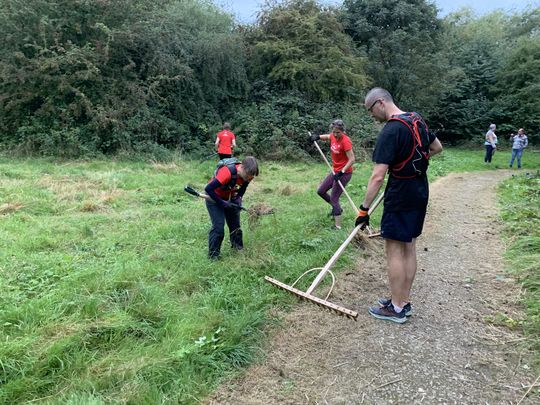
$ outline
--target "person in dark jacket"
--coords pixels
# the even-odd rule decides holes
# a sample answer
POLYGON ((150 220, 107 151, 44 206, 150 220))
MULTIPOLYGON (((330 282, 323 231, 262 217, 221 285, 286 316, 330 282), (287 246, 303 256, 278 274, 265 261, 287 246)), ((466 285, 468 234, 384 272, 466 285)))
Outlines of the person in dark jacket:
POLYGON ((246 156, 241 163, 234 163, 220 167, 204 189, 206 193, 212 200, 206 200, 206 205, 212 224, 208 237, 209 250, 208 254, 210 259, 218 259, 220 255, 221 247, 224 237, 224 227, 226 222, 229 229, 230 242, 233 249, 239 250, 243 249, 243 244, 242 231, 240 225, 240 208, 242 205, 242 198, 249 184, 259 173, 258 162, 253 156, 246 156))

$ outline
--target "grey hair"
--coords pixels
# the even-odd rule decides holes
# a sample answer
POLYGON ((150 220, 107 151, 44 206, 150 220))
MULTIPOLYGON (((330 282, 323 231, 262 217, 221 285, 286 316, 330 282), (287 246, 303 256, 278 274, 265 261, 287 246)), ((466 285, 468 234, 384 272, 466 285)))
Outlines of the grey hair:
POLYGON ((372 104, 375 100, 379 99, 383 99, 387 101, 393 102, 393 99, 391 95, 386 89, 378 87, 375 87, 368 91, 368 92, 365 97, 365 103, 368 104, 372 104))
POLYGON ((337 128, 341 130, 341 131, 345 131, 345 125, 342 119, 337 119, 332 122, 331 126, 332 130, 333 128, 337 128))
POLYGON ((258 176, 259 174, 259 169, 257 160, 252 156, 246 156, 242 161, 242 165, 245 171, 248 175, 254 176, 258 176))
POLYGON ((489 129, 492 130, 496 129, 496 124, 490 124, 489 129))

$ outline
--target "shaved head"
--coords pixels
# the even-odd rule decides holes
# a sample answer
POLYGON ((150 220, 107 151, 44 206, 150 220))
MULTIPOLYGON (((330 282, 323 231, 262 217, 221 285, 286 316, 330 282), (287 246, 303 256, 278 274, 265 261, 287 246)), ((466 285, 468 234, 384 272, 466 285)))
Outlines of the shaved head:
POLYGON ((390 93, 386 90, 382 88, 378 87, 372 89, 366 94, 365 99, 365 105, 368 106, 372 105, 375 101, 379 99, 383 99, 389 102, 393 102, 393 99, 390 93))

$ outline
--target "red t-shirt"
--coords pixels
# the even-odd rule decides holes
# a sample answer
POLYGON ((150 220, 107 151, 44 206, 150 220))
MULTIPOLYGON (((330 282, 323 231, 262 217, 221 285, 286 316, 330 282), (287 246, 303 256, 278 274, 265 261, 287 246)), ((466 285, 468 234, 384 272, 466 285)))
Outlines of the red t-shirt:
MULTIPOLYGON (((333 171, 336 173, 340 171, 348 162, 348 158, 346 154, 347 151, 352 150, 352 143, 349 137, 345 133, 344 132, 340 140, 337 140, 333 133, 330 136, 330 144, 331 154, 333 165, 333 171)), ((345 171, 348 173, 352 172, 353 170, 352 166, 345 171)))
POLYGON ((224 130, 217 133, 217 137, 219 140, 218 149, 218 153, 225 154, 232 154, 232 150, 231 146, 234 139, 235 141, 235 137, 234 133, 228 130, 224 130))
MULTIPOLYGON (((224 190, 219 187, 215 189, 216 194, 224 200, 229 200, 232 194, 233 194, 243 185, 244 181, 238 173, 238 168, 240 164, 236 164, 237 171, 237 175, 236 184, 232 189, 228 190, 224 190)), ((227 166, 224 166, 219 169, 215 177, 215 179, 219 181, 220 184, 224 185, 229 183, 232 177, 231 173, 227 166)))

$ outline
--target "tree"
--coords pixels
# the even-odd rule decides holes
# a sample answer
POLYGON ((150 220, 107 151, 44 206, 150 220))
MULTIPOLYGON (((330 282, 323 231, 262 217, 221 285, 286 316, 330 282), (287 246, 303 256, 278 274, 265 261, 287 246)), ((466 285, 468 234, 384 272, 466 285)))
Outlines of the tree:
POLYGON ((516 132, 518 128, 524 127, 532 140, 540 140, 540 119, 538 115, 540 108, 540 83, 538 79, 540 75, 540 37, 535 36, 531 37, 523 36, 517 42, 511 51, 497 75, 496 92, 498 96, 495 101, 494 113, 507 125, 509 132, 516 132))
POLYGON ((344 0, 342 19, 347 33, 351 36, 360 49, 364 49, 368 57, 367 71, 375 85, 388 89, 403 108, 414 108, 426 113, 431 110, 440 92, 440 83, 444 80, 447 63, 443 55, 439 52, 440 44, 441 25, 437 17, 437 11, 434 5, 424 0, 344 0))
POLYGON ((443 140, 454 142, 473 140, 480 142, 490 123, 495 122, 500 130, 505 131, 509 123, 501 109, 496 108, 495 100, 497 96, 496 90, 500 83, 499 71, 508 57, 508 49, 514 48, 515 38, 511 37, 516 22, 500 11, 476 18, 470 9, 463 9, 445 18, 445 52, 453 57, 449 59, 451 65, 450 76, 433 116, 443 129, 440 135, 443 140))
POLYGON ((277 90, 293 89, 304 93, 314 101, 324 102, 334 98, 346 102, 359 99, 359 90, 366 86, 367 78, 364 72, 365 59, 356 51, 350 39, 344 32, 334 9, 323 7, 313 0, 292 0, 262 10, 256 27, 247 39, 251 49, 250 67, 253 80, 264 80, 277 90))
POLYGON ((8 144, 44 153, 75 155, 91 151, 110 153, 140 145, 156 144, 187 149, 197 148, 207 135, 199 131, 200 123, 207 119, 217 120, 224 105, 245 96, 247 89, 243 41, 235 31, 232 18, 208 2, 196 0, 130 0, 108 1, 60 0, 53 2, 42 0, 1 0, 0 22, 5 39, 0 45, 3 57, 0 63, 0 130, 8 144))

